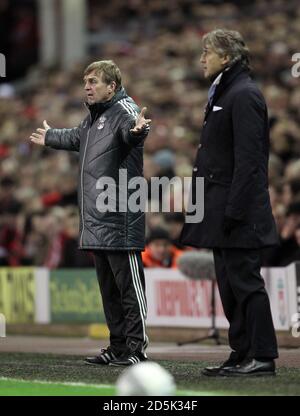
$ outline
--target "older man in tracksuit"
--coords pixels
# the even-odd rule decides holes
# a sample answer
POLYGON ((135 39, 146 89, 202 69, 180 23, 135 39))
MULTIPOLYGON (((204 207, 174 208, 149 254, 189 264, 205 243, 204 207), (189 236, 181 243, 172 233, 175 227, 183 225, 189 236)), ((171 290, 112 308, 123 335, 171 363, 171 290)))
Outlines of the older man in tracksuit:
POLYGON ((146 108, 141 111, 122 86, 120 69, 111 61, 97 61, 88 66, 84 73, 85 90, 87 98, 86 106, 89 113, 79 126, 71 129, 52 129, 44 120, 44 127, 31 135, 32 142, 53 148, 79 152, 79 184, 78 195, 80 215, 79 249, 90 250, 94 253, 96 269, 107 323, 110 333, 110 346, 102 351, 95 357, 87 357, 86 362, 90 364, 125 366, 147 360, 146 351, 148 340, 145 330, 145 322, 147 310, 145 291, 145 283, 141 253, 145 244, 145 218, 144 211, 131 211, 128 206, 128 199, 133 190, 127 189, 128 182, 132 179, 143 175, 143 149, 144 141, 148 133, 150 120, 144 119, 146 108), (102 180, 106 179, 112 186, 108 191, 102 180), (110 206, 104 204, 108 198, 110 206))
POLYGON ((203 53, 201 59, 205 77, 211 81, 201 136, 193 172, 193 191, 195 195, 196 177, 204 177, 204 220, 198 223, 185 223, 180 240, 185 244, 201 248, 205 247, 213 249, 217 281, 225 314, 229 322, 229 341, 232 351, 228 360, 219 366, 205 368, 204 374, 211 376, 236 376, 275 375, 274 359, 278 357, 276 338, 270 308, 268 296, 260 273, 262 248, 278 244, 278 237, 269 199, 268 186, 268 166, 269 144, 268 113, 263 96, 249 75, 248 62, 248 50, 240 34, 234 31, 217 29, 205 35, 203 39, 203 53))

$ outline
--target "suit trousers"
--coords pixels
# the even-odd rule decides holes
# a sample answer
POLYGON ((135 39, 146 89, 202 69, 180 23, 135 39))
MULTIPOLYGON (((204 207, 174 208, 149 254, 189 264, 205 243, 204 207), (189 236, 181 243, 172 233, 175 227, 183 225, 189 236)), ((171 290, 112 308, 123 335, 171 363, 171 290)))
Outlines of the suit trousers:
POLYGON ((102 298, 103 308, 110 334, 110 346, 113 352, 119 356, 123 354, 139 351, 144 354, 148 344, 148 338, 145 330, 146 326, 145 324, 147 309, 145 290, 145 280, 141 253, 136 251, 117 251, 95 250, 94 255, 96 269, 99 286, 102 298))
POLYGON ((273 359, 278 357, 277 342, 270 307, 269 297, 266 291, 264 281, 260 273, 261 264, 262 258, 260 249, 216 248, 213 250, 217 282, 225 315, 230 324, 228 335, 230 347, 232 348, 234 358, 240 360, 247 358, 265 359, 273 359))

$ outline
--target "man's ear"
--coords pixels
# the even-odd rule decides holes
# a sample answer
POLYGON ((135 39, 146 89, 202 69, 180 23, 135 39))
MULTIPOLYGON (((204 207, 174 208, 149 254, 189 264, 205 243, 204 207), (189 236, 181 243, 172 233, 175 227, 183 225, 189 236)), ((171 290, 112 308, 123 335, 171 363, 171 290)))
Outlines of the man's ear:
POLYGON ((226 55, 222 57, 222 63, 225 67, 230 61, 230 57, 227 55, 226 55))
POLYGON ((116 90, 116 83, 117 82, 113 81, 109 84, 110 89, 108 90, 111 92, 115 92, 116 90))

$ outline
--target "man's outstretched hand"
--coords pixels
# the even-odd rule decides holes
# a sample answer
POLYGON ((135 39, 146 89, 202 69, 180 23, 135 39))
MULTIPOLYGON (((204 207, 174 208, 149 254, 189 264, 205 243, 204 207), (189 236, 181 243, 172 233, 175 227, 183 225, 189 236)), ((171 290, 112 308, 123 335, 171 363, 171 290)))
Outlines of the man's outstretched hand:
POLYGON ((45 128, 39 128, 35 131, 37 131, 37 133, 32 133, 31 137, 30 135, 31 142, 35 143, 39 145, 45 145, 45 138, 47 130, 50 129, 50 126, 48 125, 46 120, 43 121, 43 127, 45 128))
POLYGON ((147 108, 145 107, 143 107, 140 114, 137 116, 135 127, 132 129, 130 129, 130 132, 136 134, 141 133, 144 129, 148 127, 151 122, 151 119, 145 119, 145 114, 147 110, 147 108))

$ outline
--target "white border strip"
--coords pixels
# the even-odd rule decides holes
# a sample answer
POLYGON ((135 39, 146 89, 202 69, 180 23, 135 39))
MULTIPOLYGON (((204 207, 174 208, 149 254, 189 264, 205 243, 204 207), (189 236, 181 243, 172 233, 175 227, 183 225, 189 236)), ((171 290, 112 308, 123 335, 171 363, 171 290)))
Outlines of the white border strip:
POLYGON ((35 323, 41 323, 45 324, 51 322, 50 303, 50 291, 49 282, 50 270, 46 268, 34 268, 35 286, 35 323))

